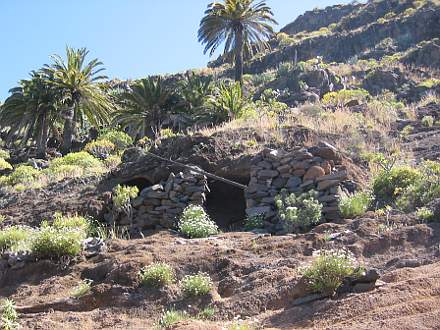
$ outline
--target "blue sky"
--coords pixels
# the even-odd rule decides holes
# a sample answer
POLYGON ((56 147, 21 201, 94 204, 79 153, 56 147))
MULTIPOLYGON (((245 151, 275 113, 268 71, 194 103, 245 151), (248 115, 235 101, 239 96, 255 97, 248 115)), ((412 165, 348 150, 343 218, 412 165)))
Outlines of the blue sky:
MULTIPOLYGON (((104 62, 109 78, 117 77, 121 79, 145 77, 150 74, 178 72, 188 69, 206 66, 209 58, 203 55, 203 48, 197 41, 196 36, 199 22, 207 5, 211 0, 0 0, 0 100, 4 100, 8 95, 8 90, 15 85, 20 79, 27 78, 30 71, 39 68, 44 64, 50 62, 49 55, 55 53, 63 55, 66 44, 73 47, 87 47, 91 52, 91 57, 97 57, 104 62)), ((305 11, 347 1, 327 0, 267 0, 280 24, 277 30, 289 23, 305 11)))

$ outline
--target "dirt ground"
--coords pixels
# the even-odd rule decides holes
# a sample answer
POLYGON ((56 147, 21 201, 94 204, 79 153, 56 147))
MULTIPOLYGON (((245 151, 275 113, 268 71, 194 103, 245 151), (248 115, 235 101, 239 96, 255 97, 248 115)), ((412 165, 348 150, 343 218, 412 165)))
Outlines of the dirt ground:
POLYGON ((17 302, 21 327, 27 329, 153 329, 163 310, 173 308, 184 310, 193 315, 209 304, 217 311, 213 321, 185 321, 176 325, 174 329, 226 329, 239 319, 259 329, 440 329, 440 224, 419 224, 411 217, 393 214, 388 220, 369 214, 361 219, 347 220, 339 224, 322 224, 307 234, 270 237, 262 234, 244 233, 226 233, 206 239, 187 240, 171 231, 155 232, 144 238, 130 241, 116 240, 108 243, 108 252, 89 259, 82 257, 68 265, 46 261, 35 262, 21 269, 9 270, 1 277, 0 297, 10 297, 17 302), (302 295, 300 268, 310 262, 313 252, 324 247, 349 249, 365 267, 378 269, 381 277, 373 291, 362 293, 351 293, 295 306, 296 299, 302 295), (140 268, 156 261, 166 261, 176 269, 178 280, 185 275, 200 271, 209 273, 213 279, 215 288, 208 297, 197 299, 183 298, 177 284, 165 289, 147 289, 140 286, 137 275, 140 268), (93 279, 92 292, 80 299, 69 299, 71 291, 82 279, 93 279))

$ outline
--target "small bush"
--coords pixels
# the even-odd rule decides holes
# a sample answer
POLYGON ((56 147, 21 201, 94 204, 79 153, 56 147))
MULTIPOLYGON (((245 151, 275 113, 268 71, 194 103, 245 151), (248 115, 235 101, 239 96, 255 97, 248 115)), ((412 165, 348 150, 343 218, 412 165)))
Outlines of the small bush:
POLYGON ((367 90, 361 89, 356 89, 354 90, 342 90, 335 92, 329 92, 323 96, 322 103, 326 105, 339 106, 343 106, 349 102, 349 101, 356 100, 363 102, 367 100, 370 96, 367 90))
POLYGON ((422 125, 429 128, 433 126, 434 124, 434 118, 431 116, 424 116, 421 121, 422 125))
POLYGON ((16 310, 15 302, 10 299, 6 299, 2 302, 1 306, 2 312, 1 318, 2 324, 2 329, 5 330, 13 330, 18 329, 19 326, 18 321, 18 314, 16 310))
POLYGON ((417 210, 416 214, 419 219, 424 222, 430 222, 434 217, 434 212, 431 210, 425 207, 422 207, 417 210))
POLYGON ((0 149, 0 158, 2 158, 6 160, 10 159, 10 155, 9 151, 2 149, 0 149))
POLYGON ((433 161, 425 161, 415 170, 420 174, 403 189, 401 191, 397 198, 396 204, 399 209, 410 212, 425 206, 435 199, 440 198, 440 163, 433 161))
POLYGON ((105 140, 110 142, 114 144, 116 148, 116 150, 121 151, 127 148, 133 144, 133 140, 132 139, 129 135, 124 132, 116 130, 110 130, 106 132, 99 136, 98 141, 105 140))
POLYGON ((63 157, 57 158, 52 161, 48 169, 54 171, 54 168, 67 165, 72 165, 77 166, 83 169, 84 175, 90 175, 103 173, 104 169, 102 163, 96 158, 87 152, 83 151, 82 152, 70 153, 63 157))
POLYGON ((119 185, 118 185, 113 189, 113 193, 112 198, 113 204, 116 209, 121 210, 125 208, 130 205, 131 205, 131 200, 137 197, 139 193, 139 188, 135 186, 134 187, 119 185))
POLYGON ((396 167, 388 171, 386 170, 381 171, 374 179, 373 184, 373 192, 376 201, 380 207, 394 203, 399 195, 408 187, 416 181, 420 179, 421 175, 420 171, 416 169, 406 166, 396 167))
POLYGON ((7 170, 12 170, 13 168, 6 160, 0 157, 0 171, 7 170))
POLYGON ((182 279, 181 283, 181 287, 183 292, 185 296, 193 297, 202 296, 208 294, 211 290, 213 286, 212 280, 208 274, 203 273, 199 273, 196 275, 187 275, 182 279))
POLYGON ((264 222, 265 218, 264 214, 257 214, 259 215, 248 216, 245 221, 245 225, 244 226, 245 230, 250 231, 256 229, 260 229, 264 227, 264 222))
POLYGON ((53 222, 52 227, 59 230, 77 230, 81 232, 86 236, 92 231, 92 225, 90 221, 84 217, 78 216, 64 216, 60 213, 55 213, 53 222))
POLYGON ((216 312, 215 308, 211 307, 206 307, 197 314, 197 319, 206 320, 213 320, 215 316, 216 312))
POLYGON ((11 251, 18 251, 27 250, 30 241, 34 233, 32 229, 30 228, 19 226, 13 226, 7 228, 0 231, 0 251, 4 252, 8 250, 11 251))
POLYGON ((41 173, 40 171, 28 165, 20 165, 8 176, 3 179, 5 183, 12 186, 20 184, 28 185, 36 180, 40 177, 41 173))
POLYGON ((82 281, 70 292, 71 297, 76 298, 80 298, 86 295, 90 292, 93 281, 94 280, 86 279, 82 281))
POLYGON ((172 129, 168 128, 164 129, 161 129, 159 133, 160 138, 163 139, 167 139, 172 138, 177 136, 177 135, 172 129))
POLYGON ((73 257, 79 254, 82 249, 82 242, 85 237, 83 232, 79 230, 65 230, 67 229, 60 230, 49 226, 41 228, 32 242, 31 247, 31 251, 37 256, 41 258, 56 259, 67 256, 68 257, 73 257))
POLYGON ((139 274, 141 282, 144 286, 153 287, 162 287, 171 284, 175 281, 175 273, 173 268, 169 265, 165 263, 155 263, 141 269, 139 274))
POLYGON ((42 172, 49 180, 50 181, 55 182, 70 178, 75 178, 82 177, 84 173, 84 172, 83 168, 77 165, 59 165, 57 166, 52 166, 48 168, 43 170, 42 172))
POLYGON ((306 230, 320 222, 322 215, 322 204, 317 201, 317 192, 311 191, 297 196, 293 193, 289 195, 286 190, 283 190, 280 195, 275 196, 275 204, 278 212, 278 216, 288 232, 294 232, 302 230, 306 230))
POLYGON ((84 147, 84 151, 88 152, 89 153, 95 157, 103 160, 109 158, 112 153, 116 150, 116 145, 111 142, 107 140, 103 139, 99 140, 90 142, 84 147))
POLYGON ((194 205, 190 205, 186 207, 181 216, 178 224, 178 228, 181 233, 190 238, 204 238, 218 233, 218 227, 215 222, 211 220, 209 216, 201 206, 194 205))
POLYGON ((339 250, 340 251, 331 250, 327 251, 323 250, 316 256, 311 265, 304 270, 303 274, 307 281, 309 286, 314 292, 318 292, 329 295, 333 295, 336 290, 342 283, 345 277, 354 275, 357 268, 358 268, 352 255, 348 252, 339 250))
POLYGON ((360 192, 350 196, 343 197, 340 201, 339 206, 341 214, 345 218, 352 218, 363 215, 368 209, 370 205, 371 201, 371 195, 364 192, 360 192))
POLYGON ((188 318, 187 314, 181 311, 177 311, 172 309, 164 312, 158 322, 157 321, 157 326, 160 328, 168 329, 170 328, 177 323, 188 318))

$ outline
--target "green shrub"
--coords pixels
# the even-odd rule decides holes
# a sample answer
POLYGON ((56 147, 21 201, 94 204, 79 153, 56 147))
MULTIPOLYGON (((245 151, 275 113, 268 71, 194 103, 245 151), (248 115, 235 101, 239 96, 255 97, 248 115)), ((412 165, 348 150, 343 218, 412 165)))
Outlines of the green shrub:
POLYGON ((10 164, 4 159, 0 157, 0 171, 7 170, 11 170, 13 169, 11 165, 12 164, 10 164))
POLYGON ((380 207, 394 203, 399 195, 401 195, 404 190, 416 181, 420 179, 421 175, 419 170, 406 166, 395 167, 388 171, 384 170, 380 172, 373 180, 373 193, 376 201, 380 207))
POLYGON ((218 227, 215 222, 211 220, 209 216, 201 206, 195 205, 190 205, 186 207, 181 216, 178 224, 178 228, 181 233, 190 238, 204 238, 218 233, 218 227))
POLYGON ((93 281, 94 280, 86 279, 82 281, 76 286, 76 287, 72 289, 71 294, 70 292, 71 297, 76 298, 80 298, 86 295, 90 292, 93 281))
POLYGON ((278 65, 277 74, 276 74, 278 78, 285 77, 287 77, 289 74, 294 68, 294 64, 291 62, 283 62, 278 65))
POLYGON ((0 230, 0 251, 21 251, 29 249, 29 243, 33 236, 34 232, 31 228, 20 226, 13 226, 0 230))
POLYGON ((64 216, 60 213, 55 213, 53 222, 52 227, 59 230, 78 230, 84 233, 86 237, 92 230, 92 225, 90 221, 84 217, 76 215, 77 216, 64 216))
POLYGON ((131 200, 137 197, 139 193, 139 188, 135 186, 131 187, 132 186, 117 185, 113 190, 112 199, 114 207, 119 210, 122 210, 126 208, 131 205, 131 200))
POLYGON ((215 316, 216 312, 215 308, 211 307, 207 306, 209 307, 206 307, 197 314, 197 319, 206 320, 213 320, 215 316))
POLYGON ((41 258, 56 259, 67 256, 68 257, 73 257, 79 254, 82 249, 82 242, 85 237, 84 232, 80 230, 74 230, 58 229, 48 226, 40 229, 33 240, 31 246, 31 250, 37 257, 41 258))
POLYGON ((8 176, 7 177, 3 177, 5 182, 5 184, 11 185, 12 186, 20 184, 28 185, 33 182, 37 180, 40 176, 42 172, 28 165, 20 165, 8 176))
POLYGON ((139 276, 142 284, 149 287, 162 287, 171 284, 175 281, 175 273, 173 268, 169 265, 165 263, 154 263, 141 269, 139 276))
POLYGON ((430 89, 435 87, 439 85, 440 85, 440 79, 428 79, 422 82, 417 86, 422 87, 424 87, 430 89))
POLYGON ((133 140, 129 135, 124 132, 116 130, 110 130, 106 132, 99 136, 98 141, 105 140, 110 142, 113 143, 118 151, 121 151, 127 148, 133 144, 133 140))
POLYGON ((340 212, 344 218, 353 218, 359 216, 361 216, 367 212, 371 202, 371 194, 363 192, 359 192, 351 196, 346 196, 341 199, 339 203, 340 212))
POLYGON ((298 196, 293 193, 289 194, 286 190, 282 190, 280 194, 275 197, 275 205, 277 209, 279 219, 283 224, 288 232, 296 232, 302 230, 306 230, 320 222, 322 215, 322 204, 317 201, 317 192, 315 191, 304 193, 298 196))
POLYGON ((160 130, 159 135, 161 139, 166 139, 176 137, 177 135, 173 130, 169 128, 165 128, 160 130))
POLYGON ((84 151, 85 151, 89 153, 95 157, 99 159, 107 159, 116 149, 116 145, 111 142, 108 140, 103 139, 99 140, 90 142, 84 147, 84 151))
POLYGON ((440 162, 426 161, 415 170, 420 174, 413 180, 402 190, 397 199, 396 204, 399 209, 410 212, 425 206, 435 199, 440 198, 440 162))
POLYGON ((421 122, 423 126, 428 127, 432 127, 434 124, 434 118, 431 116, 425 116, 423 117, 421 122))
POLYGON ((367 90, 362 89, 348 90, 344 89, 339 91, 333 92, 328 93, 323 96, 322 103, 326 105, 337 106, 342 106, 346 105, 349 101, 356 100, 363 102, 367 100, 370 96, 367 90))
POLYGON ((246 98, 244 97, 242 89, 239 83, 222 83, 215 91, 214 95, 210 96, 207 103, 209 108, 213 113, 217 120, 222 121, 229 119, 234 119, 239 118, 248 105, 246 98))
POLYGON ((84 172, 83 168, 77 165, 59 165, 57 166, 52 166, 48 168, 43 170, 42 172, 49 180, 50 181, 55 182, 70 178, 75 178, 82 177, 84 173, 84 172))
POLYGON ((170 328, 177 323, 188 318, 188 316, 185 312, 179 311, 173 309, 164 312, 161 317, 157 323, 158 328, 168 329, 170 328))
POLYGON ((2 149, 0 149, 0 158, 2 158, 6 160, 10 159, 10 155, 9 151, 2 149))
POLYGON ((83 175, 91 175, 103 173, 104 169, 102 163, 96 158, 87 152, 83 151, 82 152, 70 153, 63 157, 57 158, 50 163, 49 170, 54 171, 54 168, 67 165, 72 165, 77 166, 83 169, 83 175))
POLYGON ((434 212, 431 210, 425 207, 424 207, 417 209, 416 215, 421 221, 426 222, 430 222, 434 217, 434 212))
POLYGON ((245 225, 244 226, 245 230, 250 231, 255 229, 259 229, 264 228, 264 222, 265 218, 264 214, 257 214, 259 215, 248 216, 245 221, 245 225))
POLYGON ((339 251, 331 250, 322 250, 315 258, 310 266, 304 269, 303 274, 308 283, 309 286, 313 291, 332 296, 341 284, 342 284, 345 277, 354 275, 358 268, 352 255, 346 251, 338 250, 339 251))
POLYGON ((181 287, 183 292, 185 296, 192 297, 202 296, 208 294, 211 290, 213 286, 213 283, 209 275, 204 273, 199 273, 195 275, 187 275, 182 279, 181 283, 181 287))
POLYGON ((2 314, 1 317, 2 325, 1 323, 2 329, 3 330, 14 330, 19 328, 18 319, 18 314, 16 310, 15 302, 13 300, 9 299, 4 299, 1 305, 2 314))

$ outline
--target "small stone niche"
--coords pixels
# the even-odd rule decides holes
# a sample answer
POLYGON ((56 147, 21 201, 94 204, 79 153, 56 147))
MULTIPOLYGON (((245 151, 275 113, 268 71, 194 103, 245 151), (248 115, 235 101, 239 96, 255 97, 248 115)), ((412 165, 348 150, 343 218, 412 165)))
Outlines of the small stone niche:
POLYGON ((326 143, 321 143, 317 146, 306 148, 298 148, 290 151, 266 149, 254 157, 252 161, 251 176, 250 182, 245 192, 246 204, 246 213, 250 216, 263 214, 268 223, 273 223, 276 227, 277 220, 274 198, 284 189, 291 193, 299 194, 312 190, 319 192, 319 200, 323 205, 323 217, 327 220, 334 220, 340 218, 338 205, 344 183, 348 178, 348 171, 342 163, 342 156, 334 147, 326 143))

